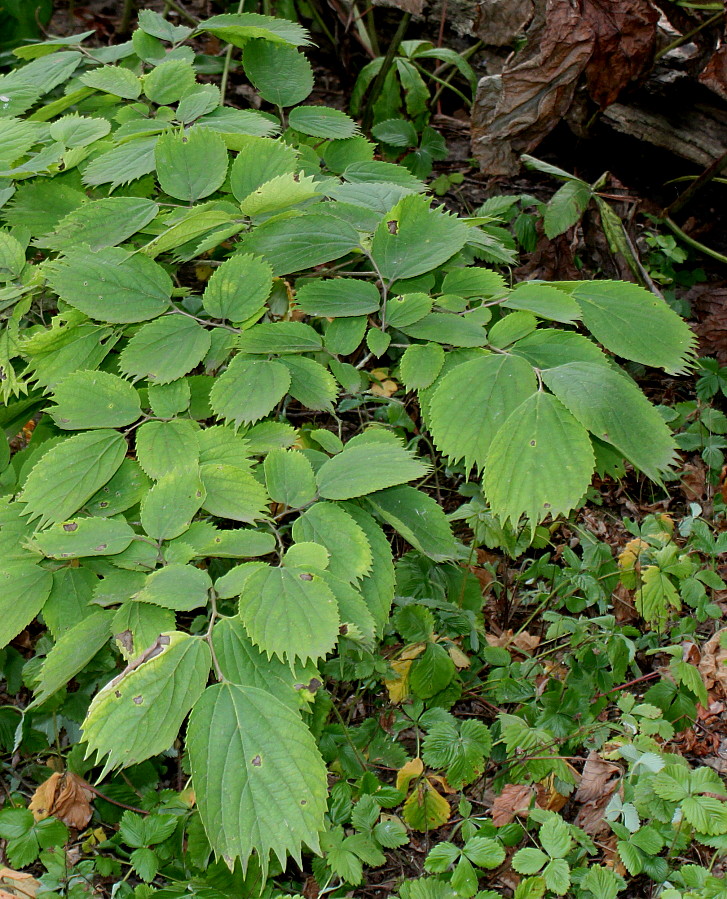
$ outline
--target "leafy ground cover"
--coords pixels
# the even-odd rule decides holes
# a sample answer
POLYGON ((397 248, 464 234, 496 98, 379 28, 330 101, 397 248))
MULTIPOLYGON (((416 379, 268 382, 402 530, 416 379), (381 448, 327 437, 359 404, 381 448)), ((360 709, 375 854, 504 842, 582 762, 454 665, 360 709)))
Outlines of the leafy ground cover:
MULTIPOLYGON (((661 896, 665 899, 720 899, 727 829, 720 723, 727 697, 721 558, 726 549, 723 496, 665 511, 684 453, 700 453, 714 487, 719 485, 724 417, 710 402, 726 392, 725 370, 712 360, 696 361, 693 334, 675 310, 644 287, 612 280, 514 281, 509 272, 532 224, 529 198, 507 198, 462 217, 435 203, 422 178, 423 142, 400 145, 406 164, 387 161, 343 111, 313 103, 308 32, 297 22, 251 13, 212 16, 194 29, 145 9, 128 43, 95 48, 84 34, 17 48, 18 66, 1 77, 0 280, 2 391, 0 621, 5 703, 0 712, 4 775, 2 887, 8 895, 257 897, 365 894, 417 899, 661 896), (656 368, 697 393, 673 408, 636 382, 656 368), (223 103, 234 51, 261 108, 239 109, 223 103), (634 517, 609 522, 596 514, 609 490, 641 496, 634 517), (217 80, 191 46, 208 35, 229 46, 217 80)), ((567 230, 593 196, 585 183, 547 166, 566 183, 544 211, 546 233, 567 230)), ((378 119, 378 138, 390 157, 403 128, 378 119)), ((405 59, 428 59, 419 45, 404 45, 405 59)))

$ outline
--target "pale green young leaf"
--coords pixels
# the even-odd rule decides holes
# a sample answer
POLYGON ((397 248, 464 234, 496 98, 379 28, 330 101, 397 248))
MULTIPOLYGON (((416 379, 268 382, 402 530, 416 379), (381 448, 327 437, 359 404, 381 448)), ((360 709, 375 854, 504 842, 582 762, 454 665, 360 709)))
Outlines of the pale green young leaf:
POLYGON ((543 851, 533 847, 526 847, 516 852, 512 859, 512 865, 514 870, 520 874, 529 875, 538 873, 548 861, 548 856, 543 851))
POLYGON ((376 515, 396 530, 412 546, 435 561, 443 562, 457 557, 457 546, 445 514, 441 507, 432 497, 412 487, 402 486, 383 490, 365 497, 365 505, 376 515))
POLYGON ((47 410, 58 427, 63 430, 79 430, 105 428, 119 428, 131 424, 141 416, 140 398, 133 386, 116 375, 101 371, 78 371, 67 376, 55 386, 52 398, 56 404, 47 410))
POLYGON ((128 669, 104 687, 93 699, 82 726, 88 756, 95 754, 99 762, 105 758, 102 777, 110 770, 131 766, 169 749, 177 736, 181 724, 205 688, 211 663, 210 650, 203 639, 176 632, 159 635, 155 644, 146 651, 148 657, 137 667, 128 669))
POLYGON ((313 500, 316 494, 316 484, 313 469, 309 461, 301 452, 294 450, 275 449, 269 453, 264 462, 265 481, 270 498, 275 502, 291 508, 301 507, 313 500))
POLYGON ((433 270, 445 262, 465 246, 468 236, 468 227, 459 219, 441 209, 430 209, 431 199, 412 194, 405 197, 388 212, 374 234, 371 250, 372 257, 384 278, 391 280, 411 278, 433 270))
POLYGON ((64 116, 56 120, 50 125, 49 132, 53 140, 61 142, 68 148, 73 148, 86 146, 106 136, 111 128, 110 122, 102 118, 81 116, 76 113, 64 116))
POLYGON ((255 222, 259 222, 276 214, 281 213, 321 195, 319 183, 311 176, 293 173, 287 173, 275 177, 259 187, 241 201, 240 207, 243 214, 249 217, 255 222))
POLYGON ((309 728, 301 721, 300 716, 265 690, 231 684, 219 684, 208 688, 194 707, 188 728, 187 742, 197 803, 207 835, 216 852, 232 866, 238 857, 245 871, 253 851, 257 853, 264 881, 271 851, 284 868, 288 853, 300 863, 302 844, 307 844, 314 852, 319 850, 319 831, 323 829, 327 792, 326 769, 309 728))
MULTIPOLYGON (((429 387, 437 377, 444 362, 444 350, 437 344, 427 343, 429 344, 415 344, 408 347, 400 360, 400 373, 401 379, 408 390, 412 390, 429 387)), ((469 397, 467 405, 469 406, 469 397)))
POLYGON ((430 429, 437 448, 453 461, 464 459, 467 470, 475 466, 483 469, 492 440, 511 413, 536 391, 537 383, 532 367, 524 360, 515 356, 489 354, 463 363, 455 367, 442 378, 435 390, 430 402, 429 411, 430 429))
POLYGON ((329 566, 329 554, 327 549, 318 543, 302 541, 292 544, 285 552, 282 559, 282 564, 289 568, 299 568, 305 570, 315 570, 322 574, 329 566))
POLYGON ((151 200, 133 197, 110 197, 92 201, 72 211, 60 221, 52 232, 36 240, 36 246, 65 252, 86 243, 93 252, 122 243, 153 220, 159 211, 159 206, 151 200))
POLYGON ((51 591, 53 584, 53 573, 29 561, 4 561, 0 567, 0 648, 4 647, 22 631, 41 611, 51 591))
POLYGON ((250 137, 237 155, 230 169, 230 186, 233 194, 239 203, 264 184, 281 175, 293 173, 299 169, 297 149, 281 141, 275 141, 260 137, 250 137))
POLYGON ((662 628, 668 619, 670 607, 677 610, 681 609, 681 601, 678 591, 668 575, 655 565, 650 565, 643 568, 641 572, 641 584, 635 594, 634 598, 636 609, 645 620, 658 628, 662 628))
POLYGON ((72 436, 44 453, 27 478, 22 496, 30 518, 41 518, 41 525, 67 520, 90 499, 115 473, 123 461, 127 448, 126 442, 121 434, 107 430, 99 430, 72 436))
POLYGON ((573 842, 570 833, 569 826, 563 819, 558 816, 554 815, 547 820, 542 826, 539 833, 539 838, 543 848, 551 858, 564 858, 570 850, 573 842))
POLYGON ((511 309, 529 311, 541 318, 568 324, 579 319, 581 315, 581 308, 570 295, 549 285, 530 282, 523 282, 505 296, 501 302, 502 306, 511 309))
POLYGON ((159 136, 155 149, 156 170, 160 186, 164 192, 177 199, 191 203, 210 195, 220 188, 226 176, 228 164, 227 148, 222 137, 214 132, 197 124, 183 133, 169 131, 159 136))
POLYGON ((237 14, 223 14, 214 16, 200 23, 199 30, 207 31, 236 46, 243 47, 252 39, 263 39, 268 41, 296 46, 306 46, 312 43, 306 29, 299 24, 285 19, 252 13, 241 13, 237 14))
POLYGON ((135 444, 136 456, 140 466, 150 477, 157 479, 176 469, 193 466, 199 460, 200 454, 197 429, 191 421, 180 419, 163 422, 153 421, 144 423, 136 432, 135 444))
POLYGON ((236 426, 253 423, 271 413, 277 404, 287 392, 291 378, 288 369, 278 361, 259 359, 239 355, 232 359, 224 373, 216 378, 210 397, 211 406, 217 416, 228 421, 234 422, 236 426))
POLYGON ((96 653, 107 643, 111 635, 111 621, 114 614, 98 609, 66 631, 47 655, 41 670, 39 682, 35 690, 34 705, 40 705, 71 681, 91 660, 96 653))
POLYGON ((215 271, 209 280, 202 297, 203 306, 208 314, 214 318, 238 322, 247 321, 263 308, 272 289, 272 270, 266 260, 247 254, 238 254, 225 261, 215 271))
POLYGON ((98 186, 110 183, 112 190, 121 185, 125 185, 150 173, 155 170, 155 156, 154 151, 157 140, 156 136, 134 140, 116 147, 92 159, 83 171, 83 184, 90 186, 98 186))
POLYGON ((243 65, 245 73, 262 98, 278 107, 293 106, 305 100, 311 92, 314 85, 313 70, 305 56, 292 46, 263 39, 253 39, 246 43, 243 54, 243 65))
POLYGON ((170 564, 148 575, 143 588, 132 598, 138 602, 150 603, 180 612, 187 612, 206 606, 208 599, 208 592, 213 584, 207 572, 192 565, 178 564, 170 564))
MULTIPOLYGON (((158 606, 127 600, 122 603, 112 617, 111 630, 115 637, 117 646, 127 662, 139 655, 152 646, 160 634, 168 632, 175 629, 175 613, 169 609, 158 606)), ((123 574, 132 574, 143 581, 144 575, 139 573, 123 572, 123 574)), ((133 593, 133 588, 129 587, 128 594, 133 593)))
POLYGON ((289 127, 304 134, 319 138, 336 139, 344 139, 354 137, 358 132, 358 125, 354 120, 339 110, 330 107, 315 105, 317 106, 297 106, 291 110, 288 119, 289 127))
POLYGON ((562 234, 579 221, 592 197, 592 191, 589 185, 573 178, 562 185, 549 202, 546 207, 543 219, 543 225, 546 236, 550 239, 562 234))
POLYGON ((373 283, 353 278, 338 277, 340 278, 306 280, 298 289, 296 295, 296 305, 307 315, 322 317, 345 317, 365 315, 379 310, 381 299, 379 291, 373 283))
POLYGON ((252 474, 227 464, 212 464, 201 465, 201 479, 207 494, 202 507, 211 514, 219 518, 250 523, 261 517, 269 498, 264 488, 252 474))
POLYGON ((580 883, 581 889, 589 891, 595 899, 616 899, 617 895, 624 889, 626 885, 623 879, 610 868, 595 865, 591 865, 586 872, 580 883))
POLYGON ((204 358, 210 348, 212 334, 191 318, 176 314, 163 316, 141 327, 124 348, 119 357, 119 369, 136 380, 146 378, 156 384, 165 384, 176 380, 195 368, 204 358))
POLYGON ((58 523, 35 535, 34 543, 46 557, 58 559, 68 559, 95 556, 110 556, 120 553, 129 546, 135 535, 133 531, 126 521, 108 518, 78 517, 78 518, 58 523))
POLYGON ((635 383, 616 370, 592 363, 574 362, 547 370, 543 374, 543 380, 580 423, 601 440, 614 446, 633 464, 655 481, 660 481, 662 474, 668 471, 675 459, 676 447, 669 428, 635 383))
POLYGON ((338 388, 335 380, 331 374, 321 363, 303 356, 288 355, 281 357, 278 361, 287 368, 291 376, 291 380, 288 392, 307 410, 332 412, 334 402, 338 394, 338 388))
POLYGON ((142 85, 140 79, 129 70, 120 66, 107 65, 102 67, 89 70, 80 77, 81 82, 87 86, 103 92, 110 93, 122 98, 132 100, 137 98, 141 95, 142 85))
POLYGON ((640 286, 623 282, 599 281, 580 282, 571 295, 581 308, 583 322, 596 339, 611 352, 628 359, 664 369, 670 373, 682 373, 689 367, 695 348, 695 336, 685 321, 660 298, 640 286))
POLYGON ((335 596, 320 574, 293 568, 274 568, 267 566, 253 572, 245 581, 240 598, 239 615, 252 642, 264 653, 292 663, 298 658, 302 663, 324 657, 332 650, 338 640, 339 616, 335 596))
POLYGON ((25 254, 23 247, 17 239, 7 232, 0 231, 0 283, 14 280, 19 277, 26 263, 25 254))
POLYGON ((317 472, 317 481, 320 494, 324 499, 344 500, 365 495, 423 477, 428 472, 428 466, 400 445, 367 442, 345 447, 343 451, 325 462, 317 472))
POLYGON ((173 284, 166 271, 150 259, 140 255, 130 256, 123 249, 110 247, 94 253, 75 249, 62 258, 55 260, 48 270, 48 283, 61 299, 90 317, 103 322, 120 323, 140 322, 157 317, 168 308, 173 284))
POLYGON ((348 512, 336 504, 327 502, 316 502, 293 523, 292 536, 296 542, 310 541, 322 545, 329 553, 329 569, 334 576, 346 581, 357 581, 371 572, 373 559, 371 547, 365 533, 348 512))
POLYGON ((205 500, 206 491, 197 465, 173 470, 163 475, 149 491, 141 505, 141 522, 147 535, 157 540, 167 540, 178 536, 186 530, 195 514, 202 506, 205 500))
POLYGON ((234 209, 228 204, 221 208, 221 204, 212 201, 192 208, 180 217, 175 212, 159 223, 165 229, 140 249, 146 255, 153 258, 178 248, 182 248, 174 258, 182 258, 197 238, 213 234, 218 235, 222 229, 230 236, 242 228, 242 224, 235 220, 234 209))
POLYGON ((194 70, 190 62, 180 59, 169 59, 154 67, 143 79, 143 90, 147 98, 159 105, 166 105, 176 102, 195 86, 196 80, 194 70))

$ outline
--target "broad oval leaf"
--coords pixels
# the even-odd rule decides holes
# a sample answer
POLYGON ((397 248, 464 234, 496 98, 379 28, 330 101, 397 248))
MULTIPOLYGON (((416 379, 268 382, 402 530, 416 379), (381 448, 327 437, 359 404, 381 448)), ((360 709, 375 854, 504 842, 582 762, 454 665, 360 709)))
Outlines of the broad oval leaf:
POLYGON ((216 379, 210 395, 210 402, 215 413, 219 417, 234 422, 236 426, 253 423, 268 415, 287 392, 291 378, 288 369, 279 362, 262 359, 256 359, 239 355, 232 359, 225 372, 216 379))
POLYGON ((246 74, 263 99, 279 107, 293 106, 303 101, 311 92, 314 85, 313 70, 306 57, 294 47, 280 43, 275 43, 262 39, 248 41, 243 52, 243 64, 246 74))
POLYGON ((0 568, 0 648, 4 647, 22 631, 39 614, 50 594, 53 584, 53 573, 29 561, 5 561, 0 568))
POLYGON ((262 516, 263 511, 269 500, 265 489, 251 473, 227 464, 217 464, 211 463, 200 466, 201 477, 206 493, 202 507, 211 514, 223 519, 252 523, 262 516))
POLYGON ((400 486, 380 491, 366 497, 364 501, 367 507, 376 515, 396 530, 405 540, 422 553, 437 562, 447 561, 457 557, 457 545, 446 516, 440 505, 429 495, 409 486, 400 486))
POLYGON ((172 564, 159 569, 148 576, 142 589, 134 595, 133 600, 153 604, 177 611, 187 612, 205 606, 208 600, 208 592, 213 584, 207 572, 192 565, 172 564))
POLYGON ((244 322, 250 319, 264 307, 273 286, 272 269, 264 259, 247 254, 238 254, 225 261, 213 274, 207 284, 202 299, 205 310, 211 317, 238 322, 244 322))
POLYGON ((430 343, 428 344, 415 344, 408 347, 400 360, 400 372, 401 378, 408 390, 419 389, 429 387, 437 377, 444 363, 444 350, 438 344, 430 343))
POLYGON ((326 499, 343 500, 357 497, 423 477, 428 472, 428 465, 398 444, 370 442, 365 442, 345 447, 343 451, 325 462, 317 472, 317 481, 320 495, 326 499))
POLYGON ((264 462, 265 479, 268 493, 273 501, 291 508, 301 507, 313 500, 316 494, 316 484, 313 469, 308 459, 299 451, 279 448, 271 451, 267 456, 264 462))
POLYGON ((60 559, 68 559, 95 556, 111 556, 119 553, 126 549, 135 537, 135 533, 126 521, 108 518, 80 517, 75 519, 61 522, 42 532, 35 535, 34 543, 46 557, 60 559))
POLYGON ((197 465, 173 470, 162 476, 150 490, 141 505, 141 522, 147 535, 157 540, 169 540, 182 534, 188 527, 193 517, 205 501, 206 492, 197 465))
POLYGON ((98 609, 66 631, 47 655, 40 673, 40 680, 35 690, 34 705, 39 705, 69 683, 91 660, 96 653, 107 643, 111 636, 111 621, 113 613, 98 609))
POLYGON ((335 503, 317 502, 294 522, 292 532, 293 539, 298 543, 306 541, 317 543, 325 547, 329 554, 329 569, 334 576, 346 581, 357 581, 371 572, 373 560, 372 550, 365 532, 350 514, 335 503))
POLYGON ((133 386, 116 375, 101 371, 79 371, 69 375, 56 385, 53 396, 56 405, 47 409, 58 427, 64 430, 77 430, 124 427, 131 424, 141 416, 140 398, 133 386))
POLYGON ((159 211, 158 205, 150 200, 132 197, 109 197, 90 202, 72 211, 59 222, 53 232, 35 241, 35 245, 65 252, 85 243, 94 252, 123 242, 153 220, 159 211))
POLYGON ((305 281, 297 290, 296 303, 302 311, 308 315, 323 317, 344 317, 364 315, 378 311, 382 301, 379 291, 373 283, 352 278, 313 279, 305 281))
POLYGON ((326 769, 311 733, 298 714, 281 702, 270 692, 253 687, 224 683, 208 688, 194 707, 186 734, 197 804, 210 843, 231 867, 239 857, 244 871, 253 852, 257 852, 264 880, 271 851, 284 869, 288 853, 300 863, 302 845, 306 844, 314 851, 319 851, 318 832, 322 830, 327 803, 326 769))
POLYGON ((139 464, 149 477, 157 479, 178 468, 188 467, 198 462, 200 454, 197 428, 190 421, 178 419, 164 422, 153 421, 144 423, 136 432, 136 453, 139 464))
POLYGON ((159 136, 155 148, 155 156, 157 175, 162 190, 174 198, 192 203, 213 193, 220 188, 226 176, 228 164, 227 148, 222 136, 206 128, 195 125, 182 134, 170 131, 159 136))
POLYGON ((290 111, 288 121, 289 127, 304 134, 326 139, 343 139, 350 138, 358 133, 358 125, 354 120, 339 110, 324 106, 297 106, 290 111))
POLYGON ((141 327, 128 343, 120 355, 119 364, 121 371, 135 379, 147 378, 157 384, 166 384, 176 380, 189 372, 201 362, 209 350, 211 343, 211 334, 193 319, 180 314, 176 315, 165 315, 141 327))

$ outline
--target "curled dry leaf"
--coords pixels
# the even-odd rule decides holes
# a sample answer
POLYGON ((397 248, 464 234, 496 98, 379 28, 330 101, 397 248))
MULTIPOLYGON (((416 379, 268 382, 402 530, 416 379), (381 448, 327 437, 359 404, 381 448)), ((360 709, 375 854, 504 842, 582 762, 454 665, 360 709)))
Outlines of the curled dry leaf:
POLYGON ((93 794, 85 780, 72 773, 68 772, 62 774, 54 773, 36 790, 28 807, 38 822, 52 815, 70 827, 80 830, 86 827, 92 815, 92 808, 90 804, 93 794))
POLYGON ((534 793, 533 788, 529 785, 506 784, 501 792, 494 800, 491 811, 492 824, 497 827, 503 826, 512 822, 516 816, 527 816, 534 793))
POLYGON ((490 646, 501 647, 519 652, 523 656, 531 656, 540 643, 541 637, 532 635, 525 631, 515 634, 512 629, 508 629, 498 636, 490 635, 486 635, 486 641, 490 646))
POLYGON ((574 798, 582 804, 576 816, 575 823, 590 835, 595 836, 608 829, 604 816, 605 810, 620 782, 621 772, 618 766, 602 759, 595 751, 591 751, 586 761, 579 786, 574 798))
POLYGON ((702 648, 702 655, 698 667, 710 695, 717 699, 727 699, 727 627, 715 633, 702 648))
POLYGON ((0 899, 34 899, 41 885, 38 881, 29 874, 22 872, 18 872, 6 867, 0 867, 0 899))

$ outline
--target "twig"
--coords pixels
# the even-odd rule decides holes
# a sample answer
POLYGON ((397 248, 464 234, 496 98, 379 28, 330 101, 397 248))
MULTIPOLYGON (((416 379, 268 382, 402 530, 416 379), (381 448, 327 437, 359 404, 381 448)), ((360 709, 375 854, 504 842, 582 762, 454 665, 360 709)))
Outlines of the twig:
POLYGON ((90 784, 86 783, 83 787, 103 800, 121 808, 146 816, 150 814, 150 812, 121 802, 113 799, 106 795, 90 784))

